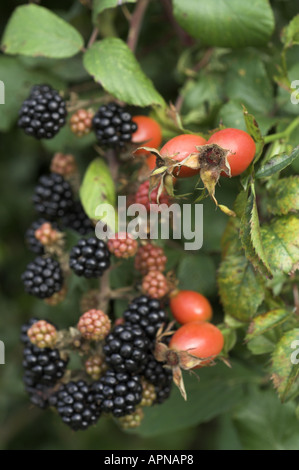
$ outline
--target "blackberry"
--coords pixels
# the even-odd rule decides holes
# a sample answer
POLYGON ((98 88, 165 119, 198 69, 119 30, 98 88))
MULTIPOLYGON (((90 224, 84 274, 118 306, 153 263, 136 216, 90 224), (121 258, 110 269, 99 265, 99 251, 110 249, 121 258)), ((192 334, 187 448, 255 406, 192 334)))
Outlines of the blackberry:
POLYGON ((172 383, 172 370, 167 368, 163 367, 163 363, 157 361, 153 355, 149 353, 147 362, 144 366, 143 375, 147 382, 155 386, 156 399, 155 403, 161 403, 165 401, 169 396, 171 391, 172 383))
POLYGON ((29 97, 23 102, 19 115, 18 126, 24 129, 25 133, 38 139, 50 139, 54 137, 65 124, 67 115, 66 104, 57 91, 48 85, 36 85, 32 87, 29 97))
POLYGON ((101 414, 101 409, 97 404, 95 395, 90 386, 84 380, 80 380, 76 382, 72 381, 64 385, 62 385, 56 393, 50 397, 49 401, 50 405, 55 407, 62 418, 62 421, 76 431, 79 430, 84 430, 97 422, 101 414))
POLYGON ((162 309, 159 301, 151 298, 144 295, 134 299, 129 305, 123 316, 125 320, 126 324, 130 324, 138 326, 143 330, 145 334, 150 340, 154 339, 156 335, 158 330, 162 324, 168 323, 168 317, 166 312, 162 309))
POLYGON ((54 386, 63 376, 68 363, 68 358, 64 361, 60 356, 59 349, 41 348, 29 343, 25 345, 23 353, 23 365, 27 379, 31 378, 33 384, 39 384, 47 386, 47 387, 54 386))
POLYGON ((67 213, 63 217, 61 221, 62 225, 66 228, 70 229, 77 232, 82 236, 87 235, 94 232, 95 228, 91 221, 86 214, 84 210, 80 201, 76 201, 67 213))
POLYGON ((111 413, 116 417, 122 417, 134 413, 136 405, 140 403, 142 399, 142 386, 139 377, 124 373, 119 373, 109 370, 100 379, 99 381, 93 383, 92 389, 95 394, 96 399, 103 412, 111 413))
POLYGON ((154 245, 149 242, 148 241, 145 245, 141 245, 138 249, 135 259, 135 267, 142 275, 146 275, 149 271, 153 270, 163 272, 165 269, 167 259, 163 250, 161 247, 154 245))
POLYGON ((109 104, 101 106, 93 118, 92 124, 99 144, 108 147, 123 147, 126 143, 131 142, 132 135, 137 129, 137 125, 132 120, 131 114, 115 103, 109 103, 109 104))
POLYGON ((149 348, 149 341, 142 329, 135 325, 128 325, 124 324, 115 326, 110 333, 106 337, 103 349, 108 366, 117 372, 125 372, 137 374, 142 370, 143 366, 146 361, 149 348))
POLYGON ((151 181, 147 180, 140 185, 135 195, 135 203, 143 205, 146 209, 147 212, 153 211, 157 211, 159 209, 155 205, 165 204, 170 207, 171 201, 169 196, 164 190, 160 196, 158 201, 158 193, 159 187, 155 188, 151 193, 149 198, 149 190, 150 182, 151 181))
POLYGON ((30 372, 26 371, 23 377, 23 381, 25 388, 25 390, 28 394, 30 398, 31 403, 36 406, 42 409, 48 408, 49 404, 48 400, 50 395, 51 395, 52 389, 44 385, 37 382, 32 376, 30 372))
POLYGON ((151 270, 145 276, 142 281, 142 291, 146 294, 156 299, 160 299, 166 295, 169 291, 169 285, 167 279, 161 272, 157 271, 151 270))
POLYGON ((136 240, 132 236, 131 234, 124 232, 120 232, 116 234, 115 233, 114 238, 109 239, 107 245, 110 252, 114 254, 117 258, 121 258, 126 259, 135 255, 138 248, 138 244, 136 240))
MULTIPOLYGON (((25 234, 25 240, 29 250, 35 253, 40 255, 44 254, 44 247, 40 241, 36 238, 35 233, 43 224, 48 222, 45 218, 40 218, 32 223, 30 227, 27 230, 25 234)), ((56 224, 51 223, 51 224, 55 229, 57 228, 56 224)))
POLYGON ((39 319, 34 317, 33 317, 26 323, 21 326, 21 330, 20 339, 22 343, 26 344, 30 343, 30 340, 27 334, 27 332, 31 326, 35 323, 39 321, 39 319))
POLYGON ((22 275, 25 291, 30 294, 42 299, 51 297, 54 293, 58 292, 62 289, 63 281, 63 275, 59 263, 49 256, 45 257, 37 256, 34 261, 29 263, 25 271, 22 275))
POLYGON ((45 215, 51 218, 58 218, 64 216, 72 208, 74 201, 71 186, 61 175, 54 173, 49 173, 51 174, 41 176, 35 189, 33 201, 36 211, 42 215, 45 215))
POLYGON ((87 278, 94 278, 102 276, 105 270, 109 268, 110 264, 110 254, 105 243, 95 237, 87 239, 81 239, 71 250, 69 264, 71 269, 79 276, 83 276, 87 278))
POLYGON ((79 109, 79 110, 75 112, 72 116, 70 120, 70 127, 72 132, 79 137, 82 137, 90 132, 92 127, 92 121, 94 114, 92 110, 79 109))

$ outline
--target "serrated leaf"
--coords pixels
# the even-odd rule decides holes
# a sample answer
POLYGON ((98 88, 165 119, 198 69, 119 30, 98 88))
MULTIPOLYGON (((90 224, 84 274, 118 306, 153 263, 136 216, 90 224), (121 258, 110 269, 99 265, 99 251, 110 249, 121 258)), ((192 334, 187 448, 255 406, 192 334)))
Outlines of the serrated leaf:
POLYGON ((254 186, 252 183, 250 194, 248 198, 244 214, 241 220, 240 235, 241 241, 246 255, 256 270, 269 277, 271 276, 271 270, 267 260, 261 238, 260 229, 259 218, 256 203, 256 199, 254 186))
POLYGON ((15 9, 8 23, 3 36, 2 43, 2 48, 6 54, 19 54, 37 57, 39 56, 53 58, 65 58, 70 57, 78 53, 83 46, 84 42, 82 37, 77 30, 58 16, 46 8, 33 4, 28 5, 22 5, 15 9))
POLYGON ((299 43, 299 15, 298 15, 293 18, 292 19, 288 25, 284 28, 281 35, 281 39, 283 43, 285 48, 289 48, 293 46, 294 45, 298 45, 299 43))
MULTIPOLYGON (((80 190, 80 199, 86 213, 91 219, 100 220, 104 217, 97 214, 97 208, 102 204, 109 204, 114 208, 116 197, 114 183, 107 165, 102 159, 96 158, 91 162, 86 171, 84 177, 80 190)), ((115 222, 115 218, 113 213, 111 213, 111 218, 109 214, 104 218, 108 225, 115 222)))
POLYGON ((263 151, 264 145, 264 140, 262 135, 257 121, 253 115, 248 113, 247 109, 243 105, 243 113, 247 131, 251 136, 255 142, 256 144, 256 153, 253 162, 254 165, 259 159, 263 151))
POLYGON ((270 224, 262 226, 261 233, 263 244, 265 251, 271 270, 275 271, 277 270, 289 274, 299 268, 299 240, 298 236, 299 232, 299 218, 294 215, 287 215, 273 220, 270 224))
POLYGON ((299 155, 299 146, 292 151, 290 155, 282 154, 284 155, 277 155, 272 158, 259 168, 255 175, 257 179, 258 178, 265 178, 271 176, 276 173, 281 171, 291 164, 299 155))
POLYGON ((245 339, 250 340, 255 337, 259 336, 285 322, 289 318, 292 313, 288 310, 284 309, 275 309, 261 315, 259 315, 252 320, 248 329, 247 334, 245 339))
POLYGON ((254 271, 252 266, 241 250, 234 253, 229 253, 221 263, 218 275, 218 282, 220 298, 226 313, 231 316, 241 321, 248 322, 256 313, 259 306, 264 301, 264 290, 263 281, 260 275, 254 271))
POLYGON ((144 408, 145 418, 137 431, 140 435, 147 437, 158 435, 166 434, 171 431, 176 431, 208 421, 214 417, 219 415, 235 406, 244 396, 244 390, 242 384, 256 380, 256 375, 252 372, 236 362, 232 362, 232 369, 220 363, 213 367, 205 367, 198 372, 199 379, 193 374, 184 373, 184 380, 188 398, 186 402, 184 401, 176 387, 173 388, 170 398, 163 403, 163 406, 154 406, 148 409, 144 408))
POLYGON ((244 449, 249 450, 299 450, 299 431, 298 422, 295 415, 296 404, 292 402, 281 405, 279 400, 274 391, 268 390, 258 390, 251 389, 245 401, 236 410, 233 415, 234 423, 238 432, 238 435, 244 449))
POLYGON ((290 212, 295 212, 299 211, 299 176, 291 176, 293 177, 283 178, 277 181, 272 184, 269 190, 269 201, 267 205, 267 209, 271 214, 278 215, 284 215, 290 212))
POLYGON ((174 15, 179 23, 191 36, 201 40, 203 44, 218 47, 235 47, 258 46, 266 43, 273 32, 274 26, 274 19, 272 10, 268 2, 264 0, 254 0, 250 3, 231 0, 228 2, 224 0, 209 0, 208 2, 204 0, 173 0, 174 15))
POLYGON ((297 349, 298 351, 299 339, 299 327, 289 331, 282 337, 278 343, 272 356, 271 375, 274 386, 282 402, 286 400, 291 387, 299 375, 299 365, 292 362, 292 354, 294 351, 292 344, 297 341, 297 349))
POLYGON ((136 3, 137 0, 93 0, 92 10, 93 22, 95 23, 99 14, 103 12, 104 10, 117 7, 126 3, 136 3))
POLYGON ((95 81, 100 83, 104 89, 120 100, 129 104, 143 107, 147 106, 156 105, 166 106, 164 100, 154 87, 153 83, 144 73, 141 69, 139 64, 132 52, 122 40, 117 38, 107 38, 95 43, 87 51, 84 56, 84 65, 86 69, 93 77, 95 81))

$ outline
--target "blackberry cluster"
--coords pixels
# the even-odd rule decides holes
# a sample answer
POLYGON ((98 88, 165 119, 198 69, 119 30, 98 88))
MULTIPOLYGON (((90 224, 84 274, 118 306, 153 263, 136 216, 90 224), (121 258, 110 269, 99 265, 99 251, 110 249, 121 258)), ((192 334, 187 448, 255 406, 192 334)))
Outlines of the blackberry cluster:
POLYGON ((74 203, 72 190, 70 185, 61 175, 54 173, 49 173, 51 174, 41 176, 35 189, 33 200, 34 206, 37 212, 43 216, 47 216, 50 218, 58 218, 64 216, 72 207, 74 203))
POLYGON ((127 324, 139 326, 150 340, 153 340, 155 337, 159 328, 164 324, 168 324, 168 317, 166 312, 162 309, 159 301, 150 297, 144 295, 134 299, 129 305, 123 316, 127 324))
MULTIPOLYGON (((43 244, 36 238, 35 233, 44 223, 49 223, 49 221, 43 218, 40 218, 32 223, 30 227, 27 230, 25 234, 25 240, 29 250, 39 255, 43 255, 45 252, 43 244)), ((52 222, 51 223, 52 227, 56 230, 58 229, 56 224, 52 222)))
POLYGON ((124 324, 115 326, 111 332, 107 335, 103 349, 108 366, 117 372, 126 372, 132 374, 137 374, 141 371, 146 360, 149 348, 149 341, 142 329, 137 326, 124 324))
POLYGON ((156 398, 156 403, 162 404, 169 396, 171 391, 172 381, 172 373, 171 369, 164 368, 162 362, 158 362, 152 354, 149 354, 147 362, 144 366, 143 375, 146 380, 150 383, 155 386, 156 398))
POLYGON ((48 298, 62 289, 63 281, 63 275, 59 263, 49 256, 45 257, 37 256, 34 261, 29 263, 25 271, 22 275, 25 291, 30 294, 42 299, 48 298))
POLYGON ((23 102, 19 115, 18 126, 24 129, 25 133, 38 139, 52 139, 65 124, 67 115, 66 104, 57 91, 48 85, 36 85, 32 87, 29 97, 23 102))
POLYGON ((101 106, 93 118, 92 124, 99 144, 108 147, 123 147, 126 143, 131 142, 132 135, 137 129, 136 123, 132 121, 132 115, 120 106, 114 103, 109 103, 109 104, 101 106))
POLYGON ((101 277, 106 269, 108 269, 110 265, 110 254, 105 243, 95 237, 87 239, 81 239, 71 250, 69 264, 71 269, 79 276, 83 276, 87 278, 94 278, 101 277))
POLYGON ((142 401, 142 385, 139 377, 130 375, 126 373, 119 373, 109 370, 101 378, 101 379, 92 385, 92 390, 95 394, 96 400, 100 405, 103 412, 111 413, 116 417, 120 417, 131 414, 135 411, 135 407, 142 401))
POLYGON ((60 387, 58 391, 50 397, 49 402, 50 405, 56 408, 64 423, 71 427, 75 431, 80 430, 84 430, 97 422, 101 414, 101 409, 97 402, 97 398, 91 387, 83 379, 76 382, 72 381, 60 387))
POLYGON ((91 221, 86 214, 84 210, 80 201, 76 201, 72 206, 68 212, 64 215, 61 222, 64 227, 72 230, 77 232, 81 235, 84 236, 94 232, 94 227, 91 221))

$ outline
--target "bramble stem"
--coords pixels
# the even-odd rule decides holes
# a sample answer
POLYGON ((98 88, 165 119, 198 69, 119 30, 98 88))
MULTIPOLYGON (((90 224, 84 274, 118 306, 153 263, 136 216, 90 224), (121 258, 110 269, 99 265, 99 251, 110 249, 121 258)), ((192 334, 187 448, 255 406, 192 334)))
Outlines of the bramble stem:
POLYGON ((144 15, 149 4, 150 0, 139 0, 135 9, 132 15, 130 23, 130 27, 128 35, 127 43, 128 47, 133 51, 131 52, 135 52, 137 45, 140 32, 144 15))
POLYGON ((266 145, 267 144, 277 140, 286 138, 290 136, 291 134, 299 124, 299 117, 297 117, 285 130, 279 133, 269 135, 264 137, 264 141, 266 145))

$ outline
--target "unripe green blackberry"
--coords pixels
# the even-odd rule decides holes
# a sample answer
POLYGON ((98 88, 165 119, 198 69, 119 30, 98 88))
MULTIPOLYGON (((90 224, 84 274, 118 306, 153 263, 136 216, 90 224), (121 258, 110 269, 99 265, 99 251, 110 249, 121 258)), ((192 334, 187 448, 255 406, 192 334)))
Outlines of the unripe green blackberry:
POLYGON ((94 380, 98 380, 107 370, 107 364, 106 364, 104 356, 98 355, 100 354, 96 354, 94 355, 89 357, 85 362, 85 369, 88 375, 94 380))
POLYGON ((80 318, 77 327, 81 334, 84 338, 90 341, 101 341, 106 337, 109 332, 111 327, 111 323, 109 318, 102 310, 91 309, 83 314, 80 318))
POLYGON ((152 406, 155 402, 157 398, 154 385, 148 382, 144 379, 141 380, 141 381, 143 389, 142 396, 142 400, 140 404, 141 407, 148 407, 152 406))
POLYGON ((144 415, 143 411, 141 407, 138 407, 134 413, 121 417, 117 420, 119 424, 122 429, 133 429, 139 427, 144 417, 144 415))
POLYGON ((39 348, 43 348, 47 347, 51 348, 55 345, 57 338, 57 332, 56 327, 44 320, 39 320, 32 325, 28 330, 27 334, 29 339, 31 343, 35 345, 39 348))

